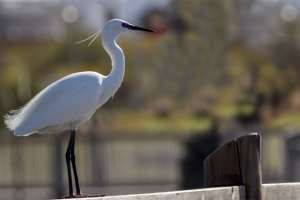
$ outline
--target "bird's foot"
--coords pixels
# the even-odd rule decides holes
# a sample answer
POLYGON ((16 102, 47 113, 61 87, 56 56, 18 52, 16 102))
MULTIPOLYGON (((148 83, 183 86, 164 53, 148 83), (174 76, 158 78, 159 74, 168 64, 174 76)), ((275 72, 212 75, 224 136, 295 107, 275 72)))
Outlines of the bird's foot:
POLYGON ((61 197, 61 199, 68 199, 77 198, 81 198, 96 197, 104 197, 105 195, 106 194, 93 195, 85 194, 81 193, 79 194, 75 194, 77 195, 72 194, 68 196, 61 197))

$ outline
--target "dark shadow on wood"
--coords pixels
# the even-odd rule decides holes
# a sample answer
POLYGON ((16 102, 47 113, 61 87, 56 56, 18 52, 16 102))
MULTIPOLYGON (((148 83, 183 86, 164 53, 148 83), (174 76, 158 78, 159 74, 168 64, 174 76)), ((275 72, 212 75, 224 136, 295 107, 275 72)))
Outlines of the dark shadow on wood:
POLYGON ((246 200, 254 199, 261 200, 261 189, 262 181, 261 174, 260 151, 261 137, 258 133, 253 133, 248 135, 240 137, 225 144, 214 152, 204 160, 204 174, 205 186, 208 187, 228 186, 237 185, 245 185, 246 189, 246 200))

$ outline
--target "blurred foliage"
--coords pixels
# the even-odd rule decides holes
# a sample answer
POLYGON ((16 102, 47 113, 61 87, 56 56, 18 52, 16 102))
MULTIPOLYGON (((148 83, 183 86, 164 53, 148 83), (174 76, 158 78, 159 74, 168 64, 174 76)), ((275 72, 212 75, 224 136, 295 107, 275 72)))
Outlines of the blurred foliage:
MULTIPOLYGON (((190 132, 209 128, 211 116, 216 116, 221 121, 248 119, 247 123, 258 123, 274 128, 284 128, 284 124, 291 125, 296 124, 298 120, 289 120, 292 124, 283 122, 278 118, 294 113, 297 117, 300 110, 299 79, 300 63, 299 19, 289 22, 278 19, 278 26, 283 34, 277 34, 273 33, 268 35, 269 43, 253 48, 249 45, 247 32, 242 30, 244 26, 252 26, 246 21, 253 16, 252 10, 257 6, 266 7, 262 2, 248 0, 240 1, 236 0, 216 1, 203 0, 197 1, 173 0, 168 12, 161 11, 166 16, 169 30, 156 36, 148 34, 141 36, 128 34, 119 38, 118 42, 124 51, 126 59, 126 71, 124 81, 113 99, 108 102, 101 110, 95 114, 94 125, 117 130, 128 130, 163 131, 170 132, 175 131, 190 132), (114 116, 104 120, 101 115, 110 113, 114 116)), ((45 42, 6 42, 1 47, 0 64, 0 111, 2 115, 25 104, 30 98, 52 82, 68 74, 80 71, 93 70, 107 75, 110 71, 110 58, 104 50, 100 38, 88 47, 84 44, 75 45, 74 41, 84 38, 91 32, 80 30, 80 26, 71 28, 72 36, 65 43, 45 42)), ((278 10, 281 4, 271 6, 273 10, 278 10)))

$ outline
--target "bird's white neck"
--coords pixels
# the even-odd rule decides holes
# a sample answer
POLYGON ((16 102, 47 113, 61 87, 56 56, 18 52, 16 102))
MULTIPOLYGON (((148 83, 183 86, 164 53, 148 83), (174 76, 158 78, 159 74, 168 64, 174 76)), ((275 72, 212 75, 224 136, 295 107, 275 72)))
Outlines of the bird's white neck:
POLYGON ((124 76, 125 66, 125 60, 123 52, 121 48, 117 45, 115 40, 116 40, 117 35, 111 34, 104 32, 102 34, 102 43, 104 48, 107 52, 111 58, 112 64, 112 69, 110 73, 107 77, 107 80, 109 80, 111 87, 114 91, 111 91, 114 93, 120 86, 124 76))

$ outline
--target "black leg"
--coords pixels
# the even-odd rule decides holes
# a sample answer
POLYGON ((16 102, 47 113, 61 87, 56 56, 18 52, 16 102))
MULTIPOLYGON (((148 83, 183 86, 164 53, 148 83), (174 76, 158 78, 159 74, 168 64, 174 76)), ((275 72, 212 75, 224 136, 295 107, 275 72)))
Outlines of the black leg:
POLYGON ((95 197, 102 197, 106 195, 92 195, 82 194, 80 190, 79 184, 76 167, 75 160, 75 154, 74 150, 75 146, 75 137, 76 131, 74 130, 71 131, 70 139, 69 141, 67 150, 65 155, 66 159, 68 173, 69 189, 69 196, 63 197, 64 198, 76 198, 95 197), (75 196, 73 192, 72 178, 71 171, 71 167, 70 163, 72 163, 73 172, 75 181, 76 189, 77 194, 75 196))
POLYGON ((71 168, 70 164, 71 158, 71 152, 74 141, 75 133, 75 131, 72 131, 70 137, 66 153, 65 155, 67 167, 68 176, 69 190, 69 195, 73 195, 73 187, 72 183, 71 168))
POLYGON ((71 150, 70 155, 71 153, 71 160, 73 171, 75 182, 76 188, 76 192, 77 194, 81 194, 80 187, 79 188, 79 183, 78 179, 76 166, 75 161, 75 157, 76 159, 74 150, 75 148, 75 131, 71 131, 73 132, 70 134, 74 134, 73 139, 72 147, 71 150))

